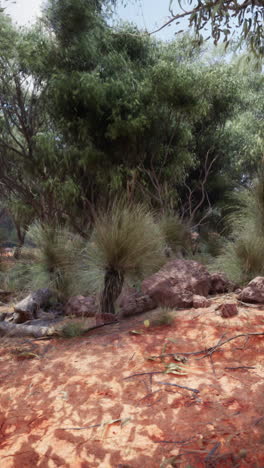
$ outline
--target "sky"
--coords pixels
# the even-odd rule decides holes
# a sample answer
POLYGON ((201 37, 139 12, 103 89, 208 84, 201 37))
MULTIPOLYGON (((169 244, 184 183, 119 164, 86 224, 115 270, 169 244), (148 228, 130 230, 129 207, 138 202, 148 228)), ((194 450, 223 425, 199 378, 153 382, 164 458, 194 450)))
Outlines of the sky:
MULTIPOLYGON (((133 22, 141 29, 146 29, 150 32, 156 29, 166 22, 169 18, 169 0, 132 0, 127 2, 128 6, 120 6, 118 7, 116 20, 120 19, 126 21, 133 22)), ((37 17, 41 12, 41 5, 43 4, 43 0, 0 0, 0 6, 6 6, 6 12, 11 15, 13 20, 20 25, 30 24, 35 21, 37 17)), ((176 28, 187 28, 187 23, 177 26, 174 24, 164 29, 160 32, 156 34, 156 37, 165 40, 173 39, 175 34, 176 28)))

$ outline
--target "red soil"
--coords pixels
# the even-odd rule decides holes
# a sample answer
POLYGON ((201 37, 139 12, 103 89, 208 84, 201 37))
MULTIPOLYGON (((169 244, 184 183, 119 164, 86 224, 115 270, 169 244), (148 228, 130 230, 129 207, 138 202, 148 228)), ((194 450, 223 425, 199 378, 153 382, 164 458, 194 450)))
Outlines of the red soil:
POLYGON ((6 346, 4 340, 0 349, 1 392, 0 397, 0 468, 64 467, 83 468, 108 468, 112 467, 155 468, 170 466, 185 467, 264 467, 264 369, 263 364, 264 336, 236 339, 222 347, 209 358, 197 359, 202 356, 191 356, 186 364, 187 375, 159 374, 138 376, 123 380, 132 374, 164 370, 165 363, 174 362, 172 358, 154 361, 145 359, 151 355, 160 355, 166 342, 166 353, 197 351, 216 344, 223 335, 227 338, 243 333, 263 332, 263 312, 252 309, 240 309, 239 316, 225 320, 216 315, 213 306, 206 310, 176 312, 172 326, 145 328, 142 322, 146 317, 119 325, 109 326, 83 337, 68 340, 34 341, 13 341, 6 346), (39 358, 21 360, 12 351, 19 344, 22 348, 38 354, 39 358), (180 385, 198 389, 199 393, 167 385, 162 385, 157 382, 176 383, 180 385), (136 328, 143 331, 143 335, 133 335, 127 330, 136 328), (249 366, 255 369, 226 369, 240 366, 249 366))

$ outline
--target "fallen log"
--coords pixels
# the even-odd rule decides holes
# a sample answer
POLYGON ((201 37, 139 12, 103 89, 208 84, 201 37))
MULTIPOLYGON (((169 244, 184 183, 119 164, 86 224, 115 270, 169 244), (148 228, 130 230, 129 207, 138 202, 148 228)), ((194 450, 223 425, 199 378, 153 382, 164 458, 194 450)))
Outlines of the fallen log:
POLYGON ((20 302, 14 306, 14 323, 20 324, 33 319, 37 318, 37 313, 43 306, 47 305, 52 295, 51 290, 47 288, 43 288, 36 291, 30 294, 20 302))
POLYGON ((36 338, 54 335, 55 331, 54 327, 50 327, 37 325, 31 325, 17 324, 6 322, 0 322, 0 336, 21 337, 28 336, 32 336, 36 338))

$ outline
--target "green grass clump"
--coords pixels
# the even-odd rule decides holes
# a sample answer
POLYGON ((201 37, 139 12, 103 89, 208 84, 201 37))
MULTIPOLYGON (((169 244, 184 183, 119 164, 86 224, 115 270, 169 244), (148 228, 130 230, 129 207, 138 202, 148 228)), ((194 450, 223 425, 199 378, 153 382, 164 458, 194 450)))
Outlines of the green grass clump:
POLYGON ((62 328, 59 333, 60 335, 61 336, 65 338, 72 338, 80 336, 85 332, 84 327, 81 323, 77 322, 71 322, 62 327, 62 328))
POLYGON ((151 319, 150 325, 153 326, 160 326, 164 325, 165 326, 171 326, 174 320, 172 316, 169 312, 161 312, 161 314, 156 318, 152 320, 151 319))

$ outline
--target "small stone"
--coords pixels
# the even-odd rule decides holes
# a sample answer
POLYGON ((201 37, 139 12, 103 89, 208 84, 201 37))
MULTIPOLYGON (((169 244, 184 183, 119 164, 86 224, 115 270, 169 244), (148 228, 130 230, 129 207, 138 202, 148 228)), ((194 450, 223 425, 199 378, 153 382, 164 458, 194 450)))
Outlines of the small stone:
POLYGON ((209 293, 211 295, 220 294, 228 292, 232 292, 238 287, 233 282, 229 281, 227 277, 224 274, 220 273, 213 273, 209 276, 211 276, 211 285, 209 293))
POLYGON ((198 295, 194 295, 193 298, 193 307, 196 309, 200 308, 204 308, 209 307, 211 303, 206 297, 198 295))
POLYGON ((232 302, 227 302, 221 305, 216 309, 220 311, 220 316, 221 314, 222 318, 230 318, 236 315, 238 315, 238 308, 236 303, 232 302))

